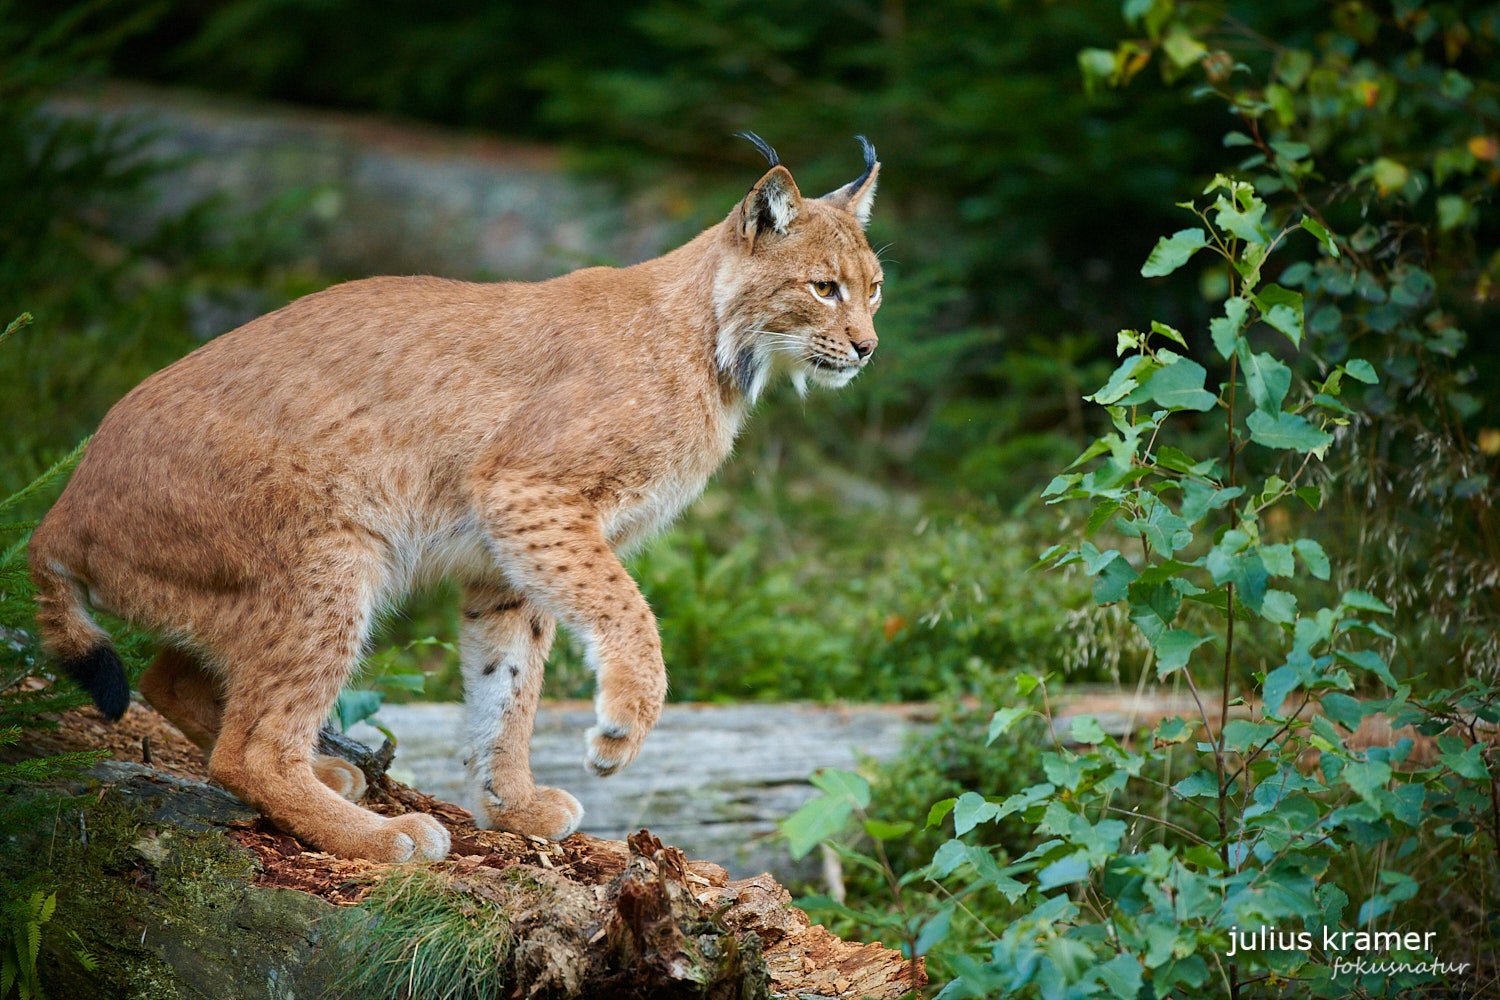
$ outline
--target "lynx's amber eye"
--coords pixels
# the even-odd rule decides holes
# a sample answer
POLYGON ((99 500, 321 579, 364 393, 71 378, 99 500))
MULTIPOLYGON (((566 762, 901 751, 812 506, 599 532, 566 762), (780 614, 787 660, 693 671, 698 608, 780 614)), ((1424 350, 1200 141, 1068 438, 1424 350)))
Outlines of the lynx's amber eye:
POLYGON ((813 281, 810 286, 816 296, 822 299, 831 301, 839 299, 839 288, 836 282, 830 281, 813 281))

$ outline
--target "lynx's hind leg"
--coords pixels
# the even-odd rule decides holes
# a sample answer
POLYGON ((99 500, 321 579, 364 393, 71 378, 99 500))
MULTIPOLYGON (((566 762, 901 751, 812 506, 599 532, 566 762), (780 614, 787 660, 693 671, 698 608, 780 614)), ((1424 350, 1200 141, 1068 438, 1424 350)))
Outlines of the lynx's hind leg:
POLYGON ((502 589, 472 586, 465 591, 461 654, 465 693, 465 762, 469 784, 468 805, 479 827, 562 840, 577 828, 584 810, 567 791, 535 785, 529 762, 529 751, 546 658, 555 636, 556 621, 515 593, 502 589))
POLYGON ((315 771, 313 749, 318 729, 356 663, 370 618, 378 574, 373 557, 350 544, 341 551, 326 550, 320 559, 313 555, 301 575, 301 585, 261 595, 261 601, 232 628, 223 630, 225 648, 215 650, 234 666, 226 678, 222 725, 209 763, 212 777, 256 807, 281 828, 323 851, 343 857, 385 862, 443 859, 451 843, 446 829, 431 817, 417 812, 386 820, 343 799, 315 771))
POLYGON ((163 649, 142 675, 138 683, 141 694, 164 717, 207 754, 211 752, 222 722, 222 696, 217 680, 203 662, 188 652, 170 646, 163 649))
MULTIPOLYGON (((166 647, 142 675, 138 685, 141 693, 156 710, 209 756, 218 737, 223 717, 222 683, 201 659, 179 648, 166 647)), ((316 756, 312 763, 314 772, 322 782, 346 799, 357 800, 365 793, 367 782, 363 772, 353 764, 333 756, 316 756)))

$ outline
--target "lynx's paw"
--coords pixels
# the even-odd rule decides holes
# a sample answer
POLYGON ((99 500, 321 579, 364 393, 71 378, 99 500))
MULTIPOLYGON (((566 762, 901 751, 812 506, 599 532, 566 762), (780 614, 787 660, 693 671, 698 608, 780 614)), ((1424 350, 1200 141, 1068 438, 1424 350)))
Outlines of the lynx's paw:
POLYGON ((449 832, 434 818, 422 813, 410 813, 382 821, 372 834, 351 853, 355 857, 383 863, 397 863, 411 861, 438 861, 447 857, 451 843, 449 832))
POLYGON ((533 799, 524 805, 507 808, 489 796, 474 809, 475 825, 481 829, 494 829, 554 840, 562 840, 576 830, 583 816, 583 807, 573 795, 560 789, 538 786, 533 799))
POLYGON ((362 797, 367 789, 367 780, 362 770, 355 765, 339 757, 323 755, 313 758, 312 767, 318 779, 346 800, 355 801, 362 797))
POLYGON ((605 721, 602 716, 599 723, 586 732, 588 751, 585 766, 590 773, 600 776, 607 776, 629 764, 637 755, 650 726, 628 727, 605 721))
POLYGON ((590 773, 601 776, 609 775, 629 764, 637 755, 644 740, 656 723, 661 711, 663 692, 653 700, 648 696, 606 698, 602 692, 595 699, 597 723, 586 732, 587 750, 586 767, 590 773))

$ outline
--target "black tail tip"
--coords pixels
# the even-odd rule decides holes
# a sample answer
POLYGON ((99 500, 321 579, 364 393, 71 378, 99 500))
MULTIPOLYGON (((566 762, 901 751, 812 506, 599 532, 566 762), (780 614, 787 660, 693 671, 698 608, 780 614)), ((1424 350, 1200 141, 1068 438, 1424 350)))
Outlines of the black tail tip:
POLYGON ((124 714, 130 703, 130 687, 123 663, 114 649, 108 645, 100 645, 79 656, 64 660, 61 666, 73 680, 89 693, 101 713, 111 722, 118 721, 124 714))

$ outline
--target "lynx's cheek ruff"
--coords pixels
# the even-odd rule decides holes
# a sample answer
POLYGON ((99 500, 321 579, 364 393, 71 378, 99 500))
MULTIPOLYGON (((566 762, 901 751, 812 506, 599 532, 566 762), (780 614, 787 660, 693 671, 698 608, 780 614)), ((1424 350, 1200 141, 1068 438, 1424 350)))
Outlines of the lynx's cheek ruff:
POLYGON ((450 848, 446 828, 425 814, 383 818, 354 804, 365 778, 341 760, 313 755, 317 730, 357 665, 376 618, 413 588, 444 577, 461 584, 467 802, 480 826, 557 839, 577 829, 583 811, 570 793, 534 784, 528 751, 547 656, 559 624, 578 636, 597 679, 596 724, 586 733, 586 766, 607 775, 631 763, 659 716, 668 685, 655 618, 618 557, 662 529, 692 501, 727 455, 752 404, 783 374, 796 385, 843 386, 867 364, 878 343, 872 320, 882 298, 883 270, 864 237, 880 165, 864 139, 865 173, 822 198, 804 198, 771 147, 751 136, 771 165, 723 221, 665 256, 626 268, 588 268, 541 283, 474 284, 429 277, 377 278, 343 284, 303 298, 213 340, 138 386, 106 415, 66 490, 32 535, 29 556, 44 647, 112 720, 130 704, 124 667, 89 609, 105 610, 158 633, 165 647, 140 679, 141 694, 209 755, 210 775, 301 840, 331 854, 389 862, 440 859, 450 848))

